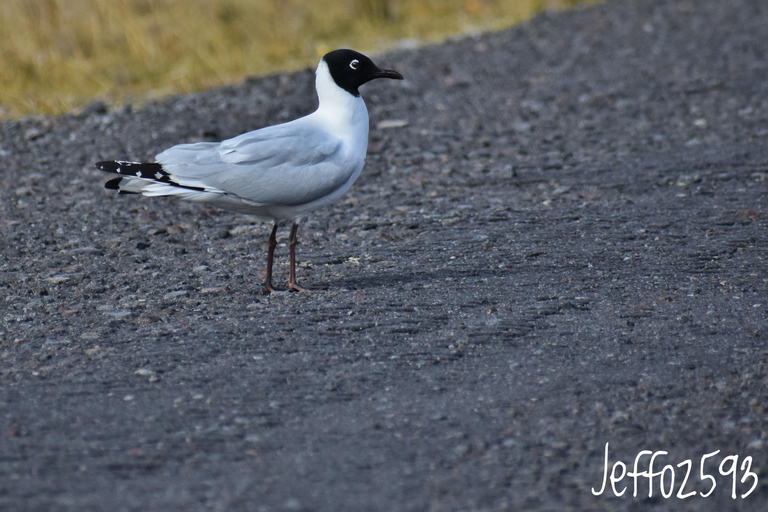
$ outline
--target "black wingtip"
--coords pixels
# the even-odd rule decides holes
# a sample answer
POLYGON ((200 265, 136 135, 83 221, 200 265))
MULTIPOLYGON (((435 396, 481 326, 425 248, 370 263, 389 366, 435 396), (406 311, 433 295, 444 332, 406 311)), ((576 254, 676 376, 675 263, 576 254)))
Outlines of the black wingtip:
POLYGON ((119 166, 118 162, 114 161, 99 161, 93 165, 98 169, 102 171, 116 173, 119 166))
POLYGON ((115 190, 119 190, 119 185, 123 178, 116 178, 108 181, 104 185, 106 189, 115 190))
POLYGON ((94 164, 96 168, 102 171, 112 173, 128 176, 135 176, 142 177, 154 174, 158 172, 163 172, 161 164, 157 163, 147 163, 116 160, 110 160, 106 161, 100 161, 94 164))
POLYGON ((105 183, 105 188, 113 190, 117 190, 121 193, 137 193, 139 192, 121 190, 120 185, 123 179, 128 179, 130 183, 135 179, 154 182, 170 186, 183 188, 196 191, 205 191, 205 187, 198 187, 180 184, 175 182, 170 174, 163 170, 162 165, 156 162, 152 163, 146 163, 122 161, 102 161, 95 163, 95 167, 105 172, 121 175, 121 177, 111 179, 105 183))

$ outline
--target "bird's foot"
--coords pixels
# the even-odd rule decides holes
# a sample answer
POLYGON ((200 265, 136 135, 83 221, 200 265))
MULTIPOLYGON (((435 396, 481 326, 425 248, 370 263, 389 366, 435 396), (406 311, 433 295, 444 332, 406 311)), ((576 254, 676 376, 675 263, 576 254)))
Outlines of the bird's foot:
POLYGON ((284 292, 288 290, 287 288, 279 288, 272 285, 271 282, 266 282, 263 287, 265 293, 284 292))

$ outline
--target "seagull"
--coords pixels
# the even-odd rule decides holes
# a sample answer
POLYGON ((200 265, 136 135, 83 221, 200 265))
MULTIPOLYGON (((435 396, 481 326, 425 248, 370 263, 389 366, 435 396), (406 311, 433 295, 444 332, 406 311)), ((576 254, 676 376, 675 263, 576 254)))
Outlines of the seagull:
POLYGON ((316 90, 320 106, 313 113, 292 121, 255 130, 221 142, 204 142, 176 145, 158 154, 152 163, 121 161, 101 161, 94 164, 99 170, 120 175, 106 182, 105 187, 124 193, 136 193, 148 196, 175 196, 185 200, 205 203, 224 209, 275 222, 268 243, 267 267, 264 288, 266 293, 286 290, 272 285, 272 271, 277 229, 282 222, 292 221, 289 242, 290 269, 287 289, 297 291, 312 290, 297 283, 295 268, 295 250, 299 223, 304 216, 317 209, 329 205, 343 195, 359 177, 364 165, 368 141, 369 119, 365 104, 358 90, 361 85, 378 78, 404 79, 400 73, 379 67, 363 54, 349 49, 339 49, 326 54, 320 61, 316 70, 316 90))

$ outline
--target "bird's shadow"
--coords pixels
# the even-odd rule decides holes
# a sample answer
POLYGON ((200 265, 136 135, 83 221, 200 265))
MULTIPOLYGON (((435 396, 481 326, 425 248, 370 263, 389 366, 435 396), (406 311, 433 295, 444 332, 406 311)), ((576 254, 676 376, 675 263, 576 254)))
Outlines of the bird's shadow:
POLYGON ((451 269, 441 269, 431 271, 417 272, 399 272, 395 270, 384 273, 377 273, 373 275, 363 275, 352 278, 345 278, 331 282, 321 283, 331 289, 368 290, 382 287, 393 288, 416 284, 431 284, 437 282, 441 282, 450 287, 470 280, 499 278, 510 269, 473 269, 469 270, 451 269))

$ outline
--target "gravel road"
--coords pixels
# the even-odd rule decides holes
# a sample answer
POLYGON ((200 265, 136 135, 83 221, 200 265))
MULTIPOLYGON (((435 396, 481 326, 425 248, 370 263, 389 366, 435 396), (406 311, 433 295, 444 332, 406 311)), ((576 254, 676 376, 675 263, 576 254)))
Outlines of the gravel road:
MULTIPOLYGON (((377 64, 403 72, 405 82, 372 83, 363 87, 372 122, 368 162, 360 180, 345 197, 301 226, 299 279, 331 287, 326 292, 262 295, 268 228, 246 217, 172 199, 114 195, 92 163, 105 158, 147 159, 174 143, 219 139, 309 113, 315 106, 312 71, 250 79, 238 85, 111 111, 97 103, 76 114, 3 123, 0 134, 0 511, 617 511, 763 511, 768 500, 768 204, 768 3, 763 0, 614 0, 598 6, 542 16, 510 30, 376 56, 377 64), (653 479, 622 476, 622 462, 628 472, 649 470, 651 456, 642 450, 657 452, 652 468, 666 477, 653 479), (601 495, 607 442, 610 477, 601 495)), ((278 250, 280 282, 287 270, 287 231, 282 230, 278 250)))

